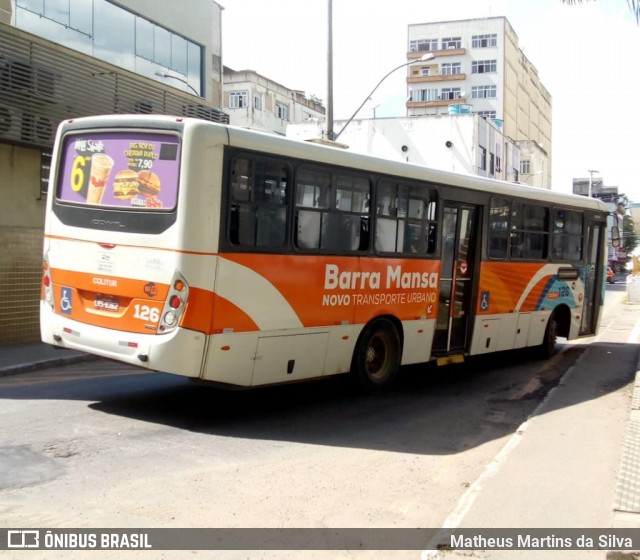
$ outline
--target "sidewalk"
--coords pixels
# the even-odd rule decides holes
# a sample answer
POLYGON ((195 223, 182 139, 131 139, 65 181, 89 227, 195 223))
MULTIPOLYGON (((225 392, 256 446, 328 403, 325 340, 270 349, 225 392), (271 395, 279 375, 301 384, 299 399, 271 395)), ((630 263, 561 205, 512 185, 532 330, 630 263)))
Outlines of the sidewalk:
MULTIPOLYGON (((588 345, 584 353, 566 373, 529 418, 508 440, 494 460, 472 484, 445 521, 442 536, 432 542, 447 543, 449 534, 465 530, 480 531, 484 528, 558 529, 631 530, 635 536, 640 534, 640 304, 631 304, 621 299, 602 322, 598 335, 591 340, 575 342, 588 345)), ((569 560, 595 559, 600 560, 637 560, 638 554, 613 550, 546 550, 537 554, 531 550, 445 550, 424 553, 423 558, 443 560, 461 560, 470 556, 487 560, 509 560, 537 558, 569 560)))
POLYGON ((47 344, 36 342, 35 343, 7 346, 0 346, 0 377, 39 370, 52 367, 56 367, 84 361, 95 360, 99 357, 63 348, 56 348, 47 344))

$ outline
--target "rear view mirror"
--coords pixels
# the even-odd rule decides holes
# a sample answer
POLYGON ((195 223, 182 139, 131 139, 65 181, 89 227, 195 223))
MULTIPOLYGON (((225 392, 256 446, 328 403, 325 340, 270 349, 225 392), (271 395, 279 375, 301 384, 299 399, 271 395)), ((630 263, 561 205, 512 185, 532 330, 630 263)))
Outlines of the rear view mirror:
POLYGON ((611 227, 611 243, 613 247, 619 247, 621 238, 620 237, 620 232, 618 226, 615 225, 611 227))

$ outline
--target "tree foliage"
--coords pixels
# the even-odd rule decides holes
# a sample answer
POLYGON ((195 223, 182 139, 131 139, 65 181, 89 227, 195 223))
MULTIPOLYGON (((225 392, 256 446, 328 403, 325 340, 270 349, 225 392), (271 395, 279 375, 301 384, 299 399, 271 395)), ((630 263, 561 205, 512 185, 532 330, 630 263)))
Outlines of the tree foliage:
POLYGON ((630 215, 625 215, 623 218, 622 237, 624 250, 629 254, 633 252, 640 244, 640 241, 637 236, 635 230, 634 226, 634 222, 630 215))
MULTIPOLYGON (((630 10, 631 10, 635 17, 638 24, 640 24, 640 0, 626 0, 630 10)), ((580 4, 584 1, 598 1, 596 0, 562 0, 564 4, 573 5, 580 4)))

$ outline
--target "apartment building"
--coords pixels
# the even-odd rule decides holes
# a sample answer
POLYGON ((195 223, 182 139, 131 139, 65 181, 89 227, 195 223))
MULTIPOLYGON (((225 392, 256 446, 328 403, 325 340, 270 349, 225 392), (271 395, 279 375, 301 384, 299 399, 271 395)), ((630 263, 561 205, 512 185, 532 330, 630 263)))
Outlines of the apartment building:
POLYGON ((221 37, 221 6, 212 0, 189 0, 188 9, 177 10, 174 4, 146 0, 0 0, 0 199, 0 243, 4 249, 0 258, 0 345, 34 341, 39 338, 38 310, 41 281, 41 260, 45 202, 52 145, 58 123, 67 118, 109 113, 159 113, 198 117, 218 122, 228 122, 228 116, 218 108, 222 97, 221 37))
POLYGON ((304 92, 290 89, 251 70, 236 71, 224 66, 223 102, 222 107, 229 116, 232 125, 255 129, 282 135, 286 135, 287 125, 291 123, 317 122, 325 119, 325 109, 319 100, 314 98, 307 98, 304 92))
MULTIPOLYGON (((407 84, 407 115, 412 116, 448 114, 452 105, 469 105, 473 113, 493 121, 502 128, 504 135, 520 146, 520 167, 518 181, 530 185, 551 188, 551 131, 552 125, 551 96, 540 80, 537 70, 519 47, 517 35, 505 17, 491 17, 480 19, 414 24, 409 25, 407 61, 416 63, 408 65, 407 84), (429 59, 421 61, 426 55, 432 55, 429 59)), ((483 146, 493 157, 504 159, 502 145, 483 146)))

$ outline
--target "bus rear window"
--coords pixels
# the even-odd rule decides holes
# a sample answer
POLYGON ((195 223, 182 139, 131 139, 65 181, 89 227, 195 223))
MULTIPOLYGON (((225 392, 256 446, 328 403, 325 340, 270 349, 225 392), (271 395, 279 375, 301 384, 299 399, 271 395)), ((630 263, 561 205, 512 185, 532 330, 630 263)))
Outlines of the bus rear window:
POLYGON ((178 187, 180 140, 178 136, 171 134, 145 133, 126 131, 115 132, 92 132, 68 135, 63 139, 56 195, 59 202, 94 206, 107 208, 130 209, 141 211, 165 211, 175 209, 178 187))

